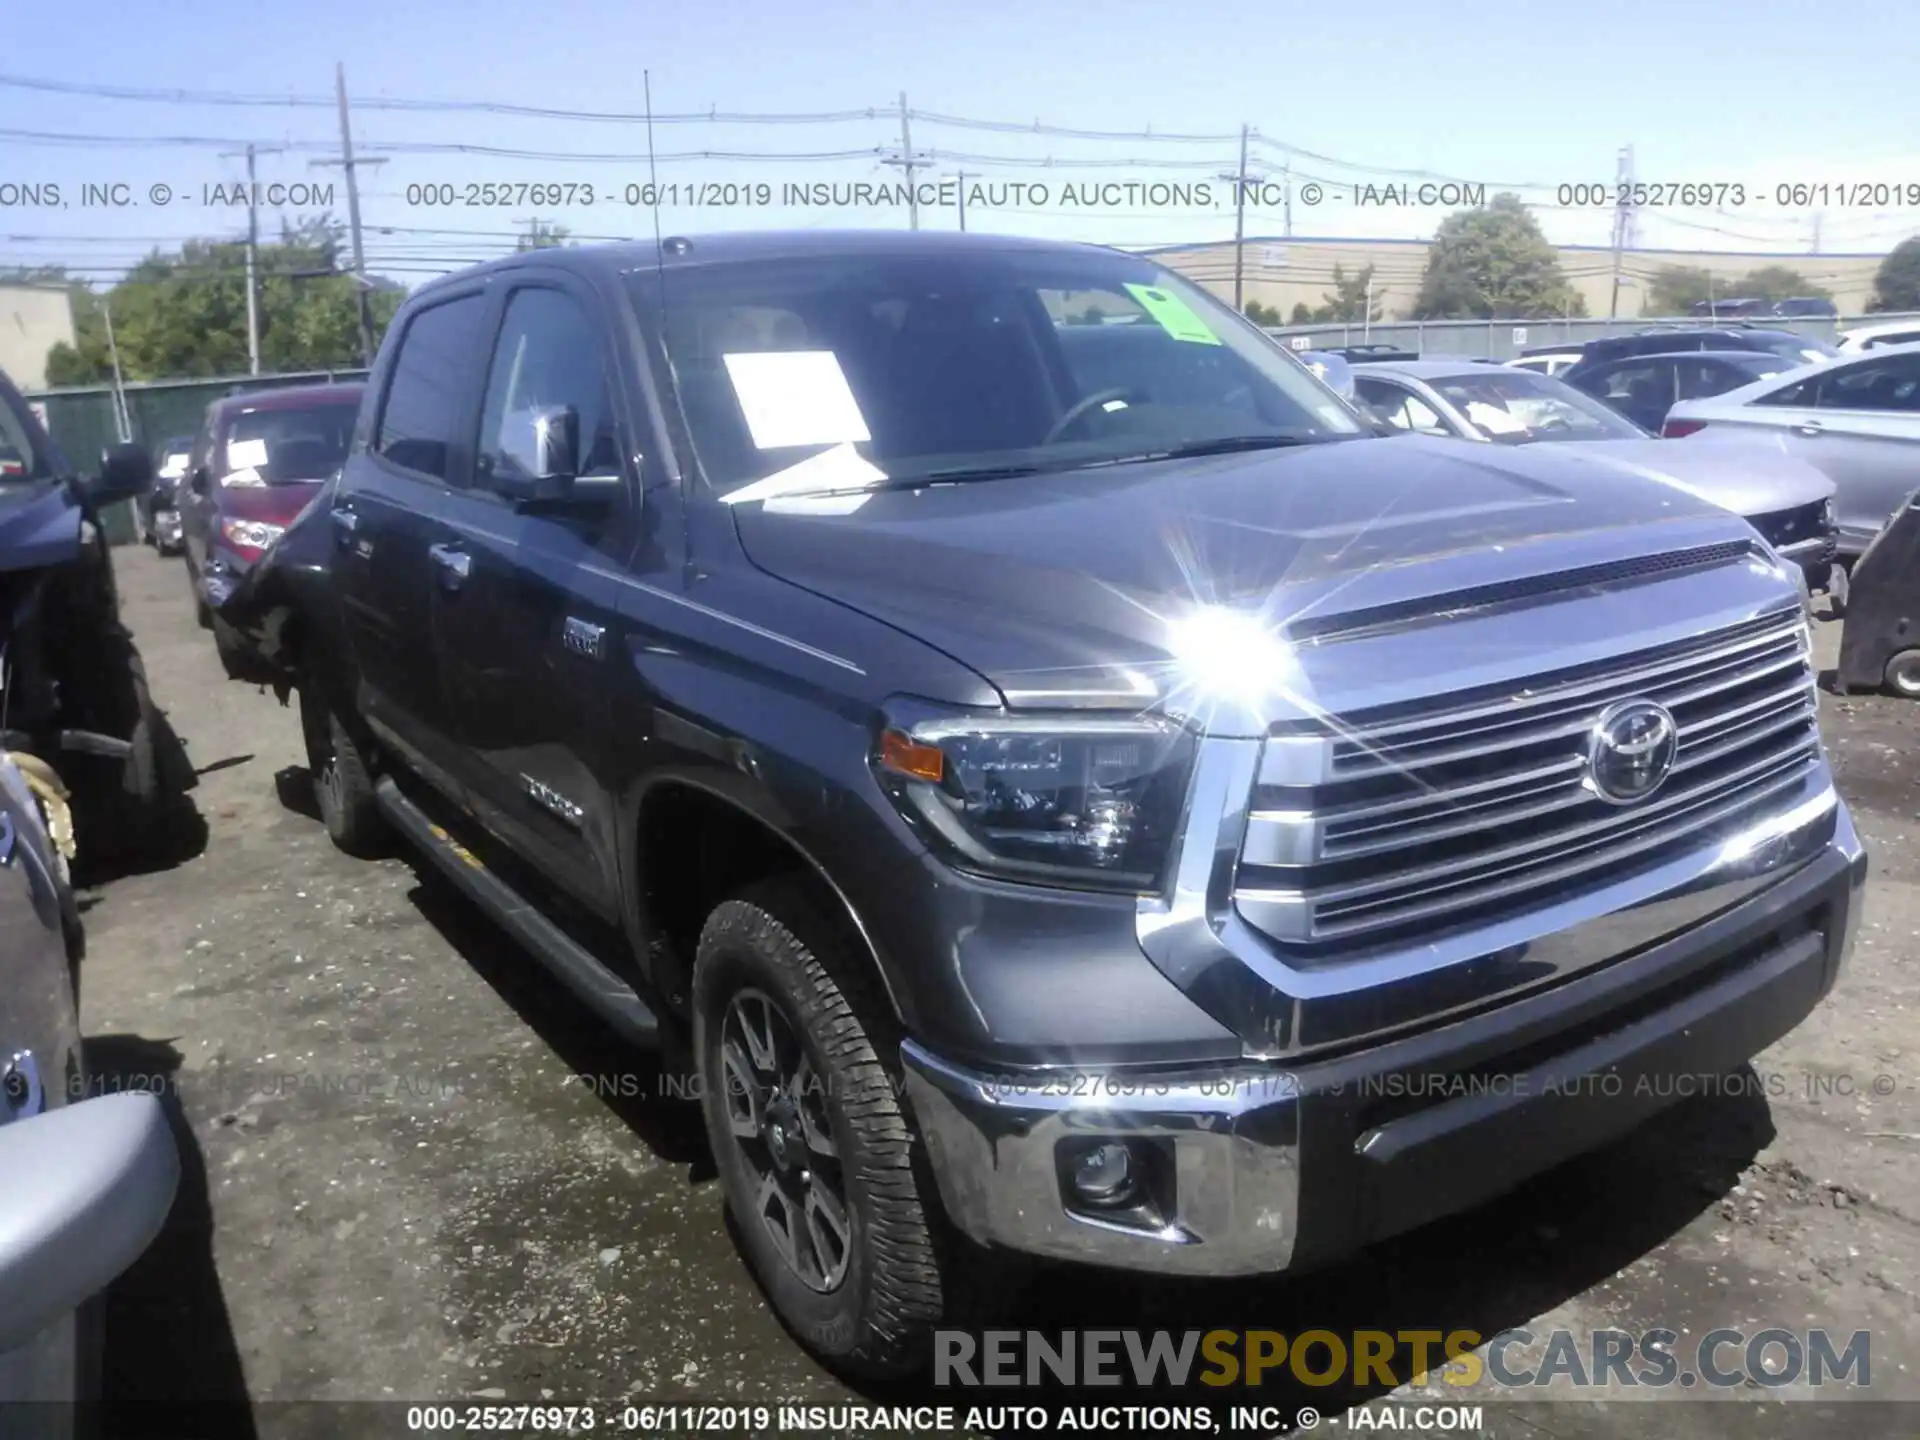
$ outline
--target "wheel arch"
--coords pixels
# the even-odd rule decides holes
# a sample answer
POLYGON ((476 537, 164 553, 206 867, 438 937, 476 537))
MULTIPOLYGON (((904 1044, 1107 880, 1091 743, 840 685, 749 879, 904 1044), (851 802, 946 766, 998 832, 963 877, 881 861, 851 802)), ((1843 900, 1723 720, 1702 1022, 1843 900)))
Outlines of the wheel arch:
POLYGON ((677 771, 653 777, 634 797, 625 832, 630 849, 623 862, 628 926, 645 958, 651 981, 672 1009, 682 1010, 690 993, 691 966, 700 928, 714 907, 750 883, 785 873, 798 877, 813 890, 826 913, 843 927, 845 941, 878 981, 896 1020, 906 1021, 899 992, 871 932, 853 902, 820 859, 794 835, 772 801, 718 777, 677 771), (674 842, 689 824, 701 827, 694 844, 674 842))

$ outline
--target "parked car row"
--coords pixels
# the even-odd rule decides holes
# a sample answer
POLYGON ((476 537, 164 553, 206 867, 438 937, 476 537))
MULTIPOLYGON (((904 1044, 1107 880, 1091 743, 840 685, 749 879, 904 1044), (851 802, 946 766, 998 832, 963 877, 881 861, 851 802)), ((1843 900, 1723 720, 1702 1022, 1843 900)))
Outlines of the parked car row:
MULTIPOLYGON (((244 569, 196 559, 197 593, 299 713, 322 822, 344 851, 412 844, 633 1045, 682 1047, 697 1068, 714 1163, 747 1260, 792 1333, 844 1371, 911 1371, 1005 1251, 1155 1274, 1258 1275, 1316 1263, 1482 1200, 1639 1122, 1671 1089, 1635 1077, 1728 1071, 1796 1025, 1835 983, 1853 936, 1867 861, 1821 748, 1801 569, 1718 502, 1724 475, 1679 484, 1654 465, 1696 450, 1650 439, 1577 390, 1495 365, 1352 364, 1356 397, 1400 412, 1396 438, 1240 316, 1143 255, 977 234, 807 232, 539 250, 427 284, 407 299, 382 343, 339 466, 244 569), (1497 1102, 1398 1083, 1420 1073, 1508 1075, 1497 1102), (1123 324, 1065 321, 1066 297, 1123 324)), ((235 462, 229 419, 210 417, 196 452, 220 528, 235 462)), ((1783 510, 1814 503, 1806 468, 1781 461, 1767 484, 1783 510)), ((242 466, 276 472, 274 437, 242 466)))
POLYGON ((140 446, 108 450, 95 474, 81 475, 59 452, 9 381, 0 378, 0 805, 0 1202, 0 1430, 63 1437, 76 1427, 75 1400, 95 1400, 100 1373, 101 1291, 146 1250, 172 1206, 180 1166, 172 1131, 154 1094, 91 1095, 80 1039, 81 929, 71 866, 111 856, 144 858, 155 850, 179 793, 194 781, 149 694, 140 658, 119 617, 112 561, 101 520, 102 508, 153 493, 154 458, 140 446))

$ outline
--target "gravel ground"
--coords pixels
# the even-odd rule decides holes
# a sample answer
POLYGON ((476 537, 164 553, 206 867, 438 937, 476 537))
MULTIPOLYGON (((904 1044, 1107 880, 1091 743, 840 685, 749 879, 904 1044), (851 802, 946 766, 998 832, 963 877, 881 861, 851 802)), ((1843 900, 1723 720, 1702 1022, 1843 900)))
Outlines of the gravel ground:
MULTIPOLYGON (((589 1016, 429 870, 404 860, 358 863, 331 848, 303 790, 296 718, 268 694, 222 681, 209 636, 195 627, 180 563, 122 550, 122 592, 157 692, 197 765, 204 843, 174 868, 121 877, 87 891, 84 1023, 100 1085, 162 1085, 175 1096, 187 1170, 169 1229, 109 1299, 109 1393, 123 1426, 161 1401, 253 1402, 223 1414, 226 1430, 270 1432, 281 1401, 402 1399, 861 1401, 804 1355, 772 1317, 733 1249, 693 1105, 669 1096, 650 1062, 621 1052, 589 1016)), ((1920 1401, 1920 866, 1915 860, 1920 709, 1891 699, 1823 697, 1823 722, 1842 786, 1872 850, 1873 872, 1862 939, 1840 988, 1809 1021, 1754 1064, 1770 1093, 1686 1101, 1615 1146, 1557 1170, 1502 1201, 1309 1277, 1225 1285, 1163 1285, 1072 1273, 1007 1298, 1010 1322, 1045 1329, 1079 1326, 1449 1329, 1664 1327, 1695 1335, 1718 1326, 1871 1329, 1876 1393, 1920 1401)), ((1671 1393, 1655 1403, 1565 1406, 1508 1434, 1766 1436, 1785 1406, 1713 1404, 1671 1393)), ((1260 1400, 1340 1416, 1378 1396, 1346 1389, 1281 1391, 1269 1384, 1260 1400)), ((1844 1433, 1913 1433, 1920 1417, 1855 1407, 1844 1433)), ((1818 641, 1830 662, 1839 626, 1825 624, 1818 641)))

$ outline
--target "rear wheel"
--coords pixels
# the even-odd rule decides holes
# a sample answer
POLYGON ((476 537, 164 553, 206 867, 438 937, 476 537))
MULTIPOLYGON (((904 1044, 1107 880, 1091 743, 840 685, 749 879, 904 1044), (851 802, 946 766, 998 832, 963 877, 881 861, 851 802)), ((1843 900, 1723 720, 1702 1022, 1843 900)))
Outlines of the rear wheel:
POLYGON ((389 833, 375 796, 373 775, 365 746, 338 713, 329 707, 313 685, 303 685, 299 691, 301 723, 311 772, 316 805, 330 838, 343 852, 369 859, 384 853, 389 833))
POLYGON ((924 1363, 933 1329, 950 1307, 935 1244, 939 1202, 914 1160, 915 1145, 897 1086, 881 1055, 898 1053, 890 1013, 802 886, 770 881, 716 907, 702 931, 693 974, 694 1044, 703 1084, 703 1109, 717 1168, 749 1263, 780 1316, 823 1360, 866 1376, 909 1373, 924 1363))
POLYGON ((1894 694, 1911 699, 1920 699, 1920 648, 1911 648, 1897 653, 1888 660, 1884 673, 1885 687, 1894 694))

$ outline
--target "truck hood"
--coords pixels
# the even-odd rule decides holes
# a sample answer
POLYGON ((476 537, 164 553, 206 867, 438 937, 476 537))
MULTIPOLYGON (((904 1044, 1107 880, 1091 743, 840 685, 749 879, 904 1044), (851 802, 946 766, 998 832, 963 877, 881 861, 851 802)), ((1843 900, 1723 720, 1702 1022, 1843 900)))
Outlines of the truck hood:
POLYGON ((1557 447, 1569 457, 1624 468, 1644 477, 1665 480, 1706 501, 1749 518, 1820 502, 1834 495, 1833 483, 1824 473, 1761 438, 1730 436, 1700 443, 1651 438, 1566 443, 1557 447))
POLYGON ((747 557, 762 569, 912 634, 979 672, 1015 707, 1151 705, 1177 683, 1194 633, 1191 622, 1238 610, 1265 623, 1256 629, 1295 643, 1405 612, 1443 612, 1483 587, 1699 546, 1752 539, 1744 522, 1674 486, 1623 467, 1568 460, 1555 445, 1504 451, 1410 436, 1346 441, 1199 460, 1137 463, 1067 473, 866 494, 849 507, 753 501, 730 506, 747 557))
POLYGON ((81 536, 82 511, 60 481, 0 482, 0 571, 16 571, 65 563, 78 552, 81 536))

